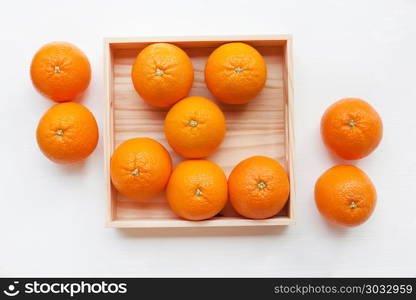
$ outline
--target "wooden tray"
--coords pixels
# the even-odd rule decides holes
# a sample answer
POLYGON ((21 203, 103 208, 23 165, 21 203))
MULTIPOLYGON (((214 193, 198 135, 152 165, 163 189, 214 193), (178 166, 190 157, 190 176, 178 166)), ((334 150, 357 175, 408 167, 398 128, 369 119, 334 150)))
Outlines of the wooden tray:
POLYGON ((105 102, 106 108, 104 138, 104 159, 108 209, 107 226, 118 228, 129 227, 182 227, 265 226, 288 225, 294 223, 295 180, 293 170, 294 139, 293 132, 293 103, 291 41, 291 35, 272 35, 274 36, 180 37, 114 38, 105 38, 104 43, 104 52, 106 95, 105 102), (195 78, 190 95, 200 95, 216 101, 224 112, 227 124, 227 133, 222 145, 209 159, 222 167, 227 176, 235 165, 242 160, 254 155, 263 155, 275 158, 287 169, 290 179, 290 198, 285 208, 275 217, 264 220, 252 220, 243 218, 230 211, 231 205, 220 215, 205 221, 186 221, 179 218, 171 211, 163 195, 145 202, 132 201, 118 193, 112 186, 110 178, 110 159, 114 149, 124 140, 135 137, 148 137, 156 139, 168 149, 175 165, 183 159, 172 150, 166 141, 163 130, 163 122, 168 109, 162 109, 151 106, 140 99, 131 82, 131 67, 138 53, 146 46, 155 42, 170 42, 182 48, 191 58, 195 72, 195 78), (221 44, 232 41, 243 41, 255 47, 265 57, 268 72, 266 84, 262 92, 246 105, 226 105, 218 102, 209 92, 204 81, 204 69, 207 58, 212 51, 221 44))

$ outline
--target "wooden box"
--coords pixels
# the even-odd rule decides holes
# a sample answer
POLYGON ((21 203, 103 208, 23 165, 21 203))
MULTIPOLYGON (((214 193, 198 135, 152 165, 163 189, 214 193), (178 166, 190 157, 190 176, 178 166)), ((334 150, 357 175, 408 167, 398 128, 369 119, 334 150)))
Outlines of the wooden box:
POLYGON ((293 163, 294 143, 291 35, 274 35, 267 36, 150 37, 144 38, 106 38, 104 42, 105 76, 106 94, 105 103, 104 158, 108 208, 107 225, 115 228, 134 227, 140 228, 151 227, 217 227, 266 226, 288 225, 294 223, 295 180, 293 163), (183 159, 172 150, 166 141, 163 130, 163 121, 168 110, 153 107, 142 101, 132 85, 130 74, 132 65, 138 53, 146 46, 156 42, 170 42, 182 48, 191 58, 195 72, 194 83, 190 95, 204 96, 215 101, 221 107, 225 114, 227 125, 226 137, 218 150, 208 158, 222 167, 227 176, 238 162, 253 155, 263 155, 275 158, 288 170, 291 185, 290 198, 286 206, 277 216, 264 220, 250 220, 228 212, 205 221, 186 221, 179 218, 171 211, 163 194, 145 202, 132 201, 117 192, 112 186, 110 176, 110 158, 115 148, 124 140, 135 137, 148 137, 156 139, 168 149, 175 165, 183 159), (204 68, 208 56, 217 46, 232 41, 242 41, 254 46, 265 58, 268 71, 267 80, 263 91, 246 105, 226 105, 218 102, 209 92, 204 81, 204 68))

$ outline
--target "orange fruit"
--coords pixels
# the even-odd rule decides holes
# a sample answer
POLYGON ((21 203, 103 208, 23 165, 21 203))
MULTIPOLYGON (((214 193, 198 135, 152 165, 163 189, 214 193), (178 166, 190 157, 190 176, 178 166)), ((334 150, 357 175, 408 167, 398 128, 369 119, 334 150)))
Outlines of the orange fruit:
POLYGON ((315 201, 319 211, 325 218, 340 225, 351 226, 356 226, 366 221, 372 213, 376 204, 376 191, 370 179, 362 170, 355 166, 349 165, 338 165, 331 168, 321 175, 317 181, 315 187, 315 201))
POLYGON ((39 122, 36 133, 38 145, 45 156, 56 163, 67 164, 77 162, 87 157, 96 147, 98 140, 98 129, 96 121, 92 113, 81 104, 70 102, 53 105, 44 115, 39 122))
POLYGON ((134 138, 125 141, 117 147, 112 156, 110 164, 110 173, 112 182, 115 188, 122 194, 132 199, 139 200, 146 200, 162 192, 168 182, 172 168, 172 163, 170 155, 167 151, 161 144, 154 140, 149 138, 134 138))
POLYGON ((33 58, 30 69, 31 77, 33 84, 38 91, 45 96, 57 102, 61 102, 73 100, 81 94, 89 85, 91 74, 90 64, 85 54, 78 48, 74 45, 66 42, 52 42, 39 49, 33 58))
POLYGON ((263 219, 271 217, 277 214, 285 205, 289 196, 289 180, 285 170, 277 161, 271 158, 262 156, 254 156, 240 162, 232 171, 228 180, 229 198, 232 205, 239 214, 245 217, 253 219, 263 219))
POLYGON ((254 48, 247 44, 239 42, 235 42, 222 45, 212 52, 207 61, 205 68, 205 80, 208 88, 217 99, 229 104, 242 104, 247 102, 256 96, 264 87, 267 75, 267 68, 263 56, 254 48))
POLYGON ((138 55, 133 65, 132 71, 131 75, 134 87, 143 100, 154 106, 162 107, 166 107, 170 106, 181 99, 187 96, 193 84, 194 75, 192 63, 188 55, 181 49, 173 44, 163 43, 155 43, 144 48, 138 55))
POLYGON ((167 187, 166 194, 170 206, 177 215, 188 220, 201 220, 208 219, 218 214, 226 204, 227 198, 227 182, 226 177, 221 168, 214 163, 206 160, 188 160, 180 163, 173 171, 167 187))
POLYGON ((218 106, 207 98, 195 96, 191 96, 180 101, 173 106, 169 111, 165 119, 164 127, 165 135, 171 147, 179 154, 187 158, 202 158, 210 155, 216 150, 223 140, 225 135, 226 127, 224 114, 218 106))
POLYGON ((383 132, 383 125, 380 117, 373 107, 363 100, 355 98, 346 98, 336 102, 329 107, 324 114, 321 121, 321 132, 323 140, 327 147, 343 159, 349 160, 360 159, 370 154, 379 144, 381 140, 383 132))

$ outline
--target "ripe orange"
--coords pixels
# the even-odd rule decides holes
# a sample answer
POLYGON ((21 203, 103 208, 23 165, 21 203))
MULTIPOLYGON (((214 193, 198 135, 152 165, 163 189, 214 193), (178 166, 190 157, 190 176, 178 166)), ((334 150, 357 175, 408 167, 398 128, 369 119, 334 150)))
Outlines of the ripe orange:
POLYGON ((336 102, 329 107, 324 114, 321 121, 321 133, 325 144, 331 150, 343 159, 351 160, 363 158, 368 155, 377 147, 381 140, 383 132, 383 127, 381 119, 377 112, 366 102, 360 99, 354 98, 346 98, 336 102))
POLYGON ((172 163, 170 155, 163 146, 153 139, 147 138, 134 138, 126 141, 119 145, 112 155, 110 166, 111 179, 114 186, 120 193, 132 199, 139 200, 146 200, 162 192, 168 182, 172 168, 172 163))
POLYGON ((88 59, 82 51, 74 45, 66 42, 53 42, 43 46, 35 55, 32 61, 30 71, 33 84, 40 93, 49 98, 57 102, 61 102, 73 100, 81 94, 89 85, 91 74, 90 65, 88 59))
POLYGON ((242 216, 253 219, 263 219, 271 217, 277 214, 285 205, 289 196, 289 179, 283 167, 278 162, 271 158, 262 156, 254 156, 240 162, 232 171, 229 177, 228 182, 229 195, 230 201, 236 211, 242 216))
POLYGON ((266 64, 261 54, 254 48, 244 43, 235 42, 225 44, 215 49, 209 57, 205 67, 205 80, 208 88, 216 98, 226 103, 233 104, 242 104, 247 102, 256 96, 263 88, 265 84, 267 73, 266 64))
POLYGON ((181 99, 187 96, 193 84, 194 75, 192 63, 188 55, 181 49, 173 44, 163 43, 156 43, 148 46, 141 51, 134 62, 131 75, 134 87, 143 100, 154 106, 162 107, 166 107, 170 106, 181 99))
POLYGON ((187 158, 200 158, 207 157, 215 151, 224 139, 226 129, 225 118, 223 112, 215 103, 204 97, 193 96, 184 99, 174 105, 167 114, 164 127, 165 131, 165 135, 171 147, 179 154, 187 158))
POLYGON ((364 222, 369 218, 373 211, 376 203, 376 191, 369 177, 359 168, 351 165, 338 165, 331 168, 321 175, 317 181, 315 187, 315 198, 316 204, 321 214, 330 221, 347 226, 355 226, 364 222))
POLYGON ((226 204, 227 198, 227 182, 226 177, 221 168, 212 162, 205 160, 188 160, 180 163, 174 170, 168 184, 166 192, 167 199, 173 211, 179 216, 188 220, 201 220, 208 219, 218 214, 226 204))
POLYGON ((92 113, 86 108, 80 104, 71 102, 54 105, 44 114, 39 123, 36 131, 38 145, 46 157, 57 163, 65 164, 77 162, 87 157, 96 147, 98 140, 98 129, 96 121, 92 113))

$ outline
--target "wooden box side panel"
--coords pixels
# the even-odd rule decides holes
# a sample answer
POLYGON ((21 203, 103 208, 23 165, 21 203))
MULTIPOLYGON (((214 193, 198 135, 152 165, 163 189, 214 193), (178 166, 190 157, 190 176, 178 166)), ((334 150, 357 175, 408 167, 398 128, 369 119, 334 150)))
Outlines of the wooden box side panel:
POLYGON ((225 42, 240 41, 246 42, 260 46, 284 46, 287 41, 291 39, 291 35, 285 34, 278 35, 249 35, 225 36, 227 35, 219 36, 181 36, 177 37, 167 36, 131 37, 113 37, 105 38, 105 42, 111 45, 112 49, 135 49, 144 47, 152 43, 163 42, 173 43, 181 47, 215 47, 225 42))
POLYGON ((285 226, 293 224, 295 222, 288 217, 273 218, 262 220, 256 220, 246 219, 239 217, 216 217, 212 219, 203 221, 188 221, 176 219, 168 220, 164 219, 144 220, 116 220, 108 224, 110 227, 119 228, 181 228, 185 227, 190 228, 201 228, 224 227, 236 227, 259 226, 263 227, 266 226, 285 226))
POLYGON ((116 213, 116 192, 111 182, 110 173, 110 161, 114 146, 114 138, 113 134, 114 130, 113 105, 114 101, 114 97, 113 76, 114 78, 113 65, 114 59, 110 43, 105 40, 104 43, 104 51, 103 55, 104 61, 104 74, 105 90, 104 129, 104 172, 106 189, 106 202, 107 206, 106 213, 106 222, 109 224, 114 221, 116 213))
POLYGON ((296 193, 295 170, 294 162, 295 148, 294 123, 294 107, 293 84, 293 69, 292 46, 292 38, 290 37, 286 42, 284 50, 285 59, 284 60, 285 65, 284 66, 285 96, 286 106, 285 110, 286 130, 286 160, 288 163, 289 176, 290 182, 290 187, 289 216, 294 222, 295 218, 295 205, 296 193))

